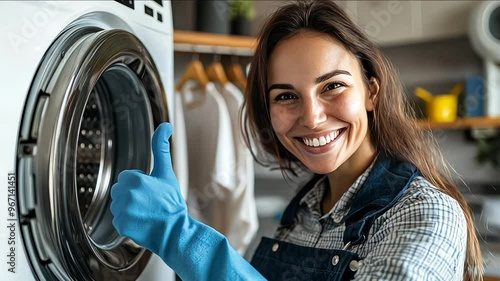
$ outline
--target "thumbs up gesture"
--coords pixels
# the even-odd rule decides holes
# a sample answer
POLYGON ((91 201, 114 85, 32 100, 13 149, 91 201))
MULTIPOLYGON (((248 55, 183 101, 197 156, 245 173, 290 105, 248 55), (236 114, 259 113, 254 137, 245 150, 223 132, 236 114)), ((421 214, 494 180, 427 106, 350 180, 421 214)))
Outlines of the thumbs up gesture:
MULTIPOLYGON (((154 158, 154 168, 150 175, 138 170, 126 170, 120 173, 117 181, 113 186, 111 192, 112 201, 111 206, 111 211, 114 217, 113 224, 119 234, 130 238, 136 243, 157 254, 165 251, 168 246, 175 247, 175 245, 167 245, 170 238, 175 242, 172 232, 175 227, 181 227, 187 222, 188 217, 186 204, 181 194, 177 179, 172 168, 169 139, 172 133, 172 126, 168 123, 162 123, 155 132, 152 141, 152 147, 154 158)), ((175 235, 181 235, 177 231, 175 235)))
POLYGON ((137 244, 148 249, 159 256, 184 280, 208 281, 213 280, 266 280, 252 266, 231 247, 224 236, 212 228, 192 218, 188 214, 185 202, 182 197, 177 179, 173 171, 168 140, 172 132, 171 124, 163 123, 157 129, 152 140, 152 147, 154 158, 154 168, 150 175, 136 170, 126 170, 119 174, 117 183, 113 185, 111 193, 112 200, 111 211, 114 216, 113 224, 120 235, 128 237, 137 244))

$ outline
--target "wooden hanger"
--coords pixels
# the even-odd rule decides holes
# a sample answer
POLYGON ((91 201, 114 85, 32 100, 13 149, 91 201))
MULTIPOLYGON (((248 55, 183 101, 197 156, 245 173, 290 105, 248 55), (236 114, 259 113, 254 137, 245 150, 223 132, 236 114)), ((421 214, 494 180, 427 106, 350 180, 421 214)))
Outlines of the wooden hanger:
POLYGON ((236 63, 233 63, 226 68, 226 72, 229 79, 234 84, 243 91, 246 89, 247 81, 246 77, 240 64, 236 63))
POLYGON ((207 75, 210 81, 220 83, 221 85, 225 85, 229 83, 229 79, 227 77, 223 67, 221 63, 219 62, 213 62, 212 64, 208 66, 207 71, 207 75))
POLYGON ((179 83, 178 83, 176 87, 177 91, 181 91, 184 86, 188 81, 192 81, 193 80, 198 82, 200 88, 204 88, 210 81, 207 75, 208 74, 205 70, 202 63, 198 60, 194 60, 189 63, 179 83))

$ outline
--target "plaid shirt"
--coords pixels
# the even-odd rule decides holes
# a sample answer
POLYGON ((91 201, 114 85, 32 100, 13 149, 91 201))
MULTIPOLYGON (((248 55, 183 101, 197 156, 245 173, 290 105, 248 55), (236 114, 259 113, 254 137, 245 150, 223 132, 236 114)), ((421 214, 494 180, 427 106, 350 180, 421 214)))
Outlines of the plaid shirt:
MULTIPOLYGON (((393 207, 375 220, 364 244, 354 246, 350 249, 364 259, 364 265, 355 273, 355 280, 444 280, 449 281, 462 280, 467 241, 467 224, 462 210, 458 203, 451 197, 440 192, 425 179, 417 176, 410 184, 409 188, 393 207)), ((321 201, 325 188, 325 177, 316 183, 315 187, 302 198, 297 214, 298 223, 291 232, 287 230, 278 230, 275 238, 291 243, 309 247, 333 249, 343 249, 343 234, 345 229, 344 218, 347 214, 354 196, 366 179, 372 168, 373 163, 355 182, 328 213, 321 215, 321 201)))

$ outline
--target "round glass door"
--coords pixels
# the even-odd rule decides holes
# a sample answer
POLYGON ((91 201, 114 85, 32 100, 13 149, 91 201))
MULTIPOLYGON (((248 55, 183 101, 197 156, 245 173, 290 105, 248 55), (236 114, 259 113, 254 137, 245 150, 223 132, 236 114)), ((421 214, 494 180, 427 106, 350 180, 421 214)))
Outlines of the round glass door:
POLYGON ((112 225, 112 215, 109 210, 110 202, 110 190, 118 175, 123 169, 138 169, 149 172, 152 163, 150 139, 156 126, 168 119, 165 94, 156 68, 145 47, 133 34, 122 30, 104 30, 88 25, 88 21, 76 22, 58 37, 46 54, 38 70, 28 96, 20 132, 18 163, 21 233, 33 271, 42 279, 51 280, 135 280, 143 270, 151 254, 128 239, 119 236, 112 225))

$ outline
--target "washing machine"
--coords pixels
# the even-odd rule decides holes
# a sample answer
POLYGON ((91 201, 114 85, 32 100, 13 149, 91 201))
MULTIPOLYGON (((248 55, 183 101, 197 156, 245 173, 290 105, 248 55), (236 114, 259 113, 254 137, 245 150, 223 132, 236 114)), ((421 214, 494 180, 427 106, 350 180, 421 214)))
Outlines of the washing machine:
POLYGON ((1 129, 0 140, 1 170, 5 177, 0 193, 1 275, 3 280, 174 280, 176 276, 161 260, 129 239, 118 235, 112 225, 112 215, 109 210, 111 187, 120 171, 127 169, 152 170, 152 158, 150 140, 155 128, 164 121, 171 121, 167 106, 173 103, 173 35, 171 2, 163 0, 140 1, 132 0, 104 1, 52 1, 0 1, 0 87, 1 91, 0 114, 1 129))

